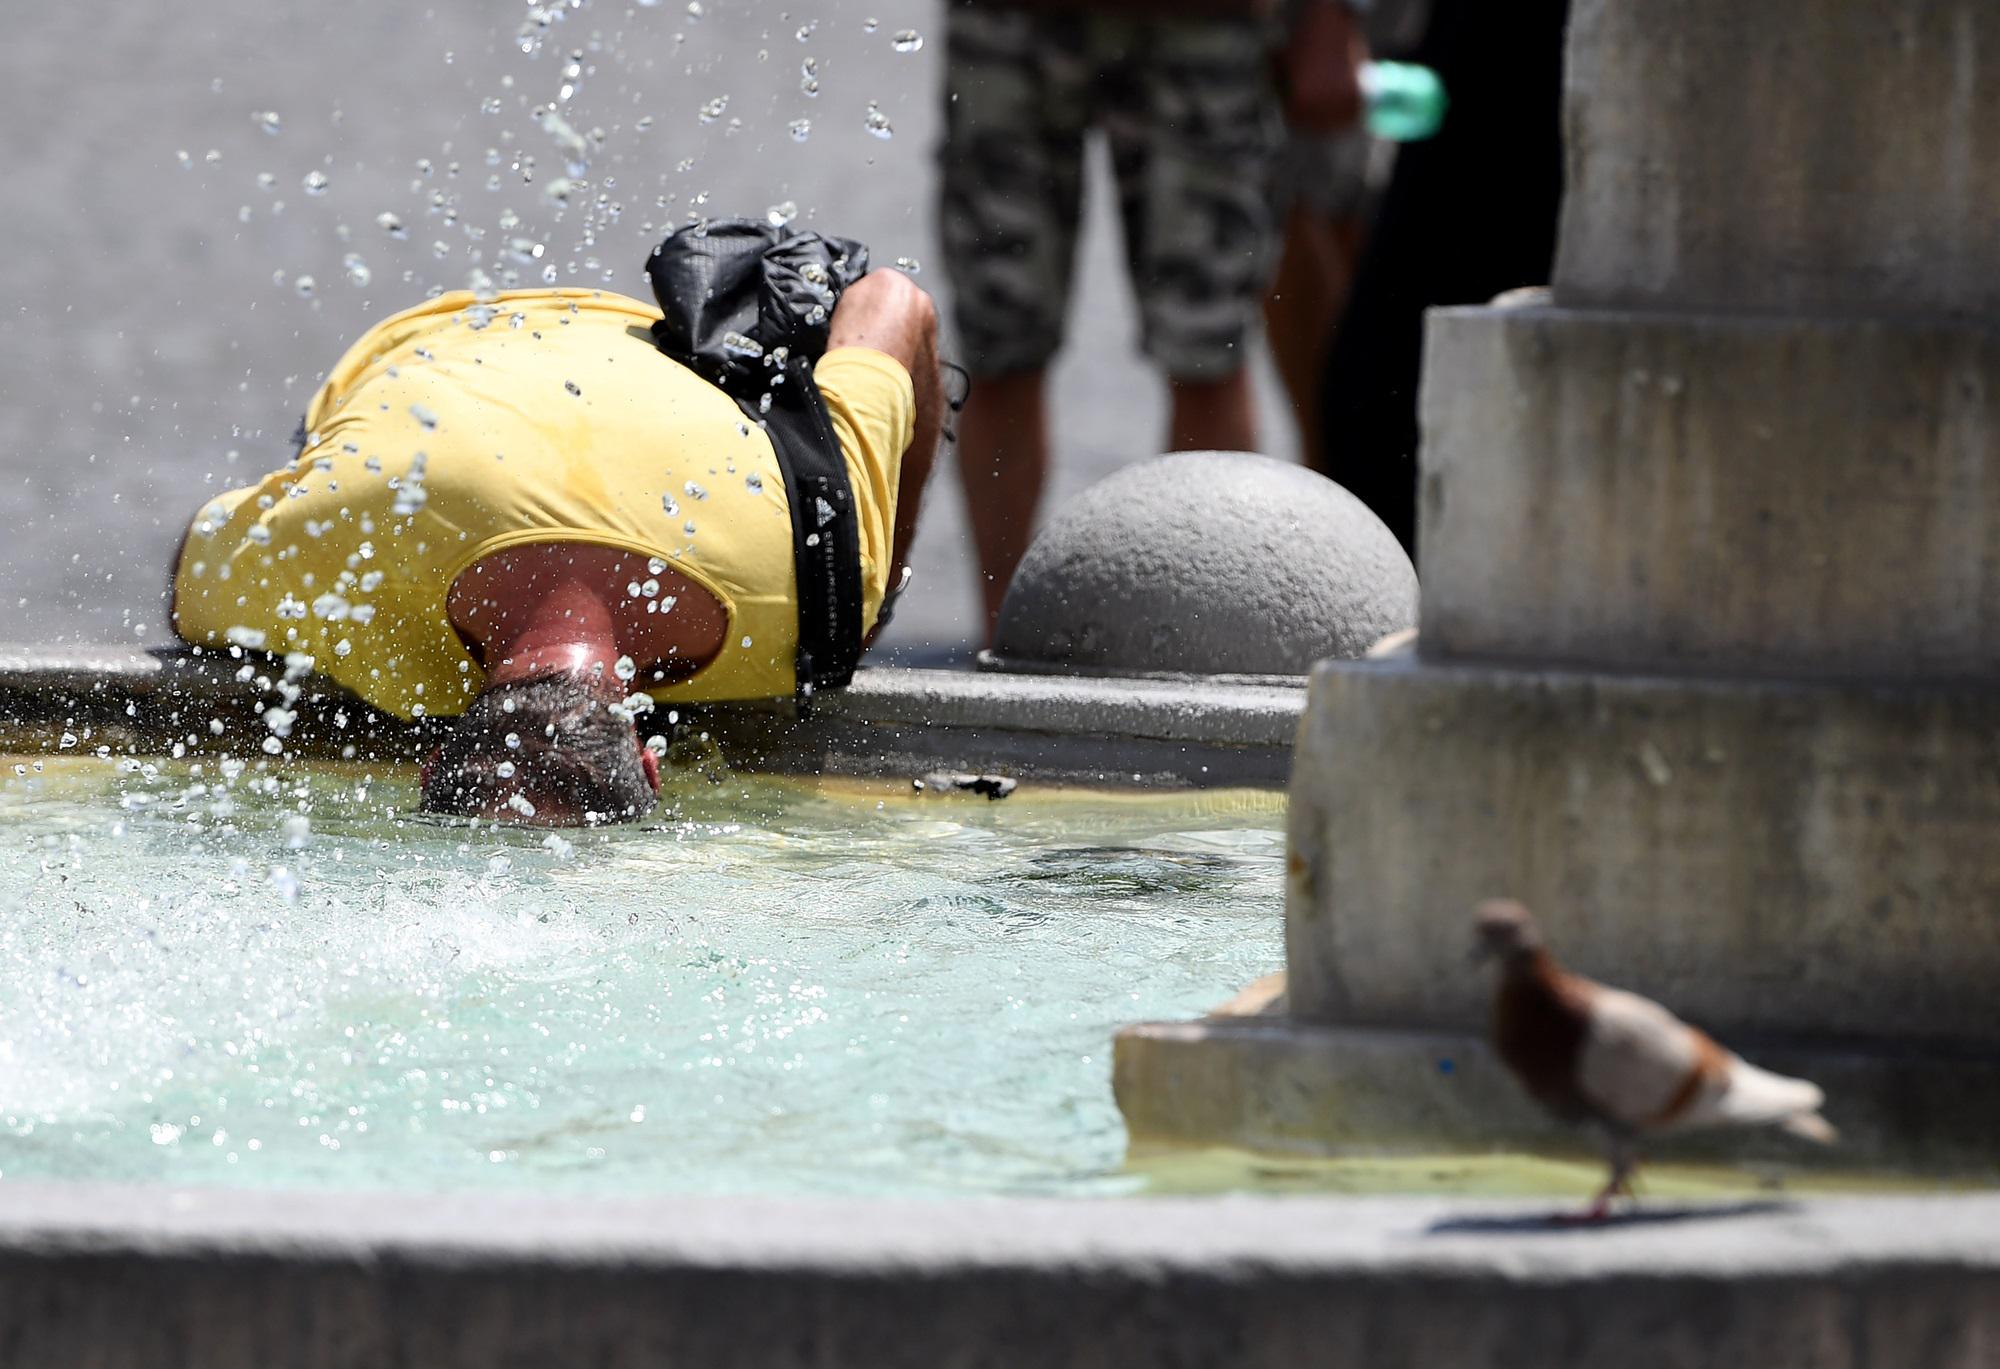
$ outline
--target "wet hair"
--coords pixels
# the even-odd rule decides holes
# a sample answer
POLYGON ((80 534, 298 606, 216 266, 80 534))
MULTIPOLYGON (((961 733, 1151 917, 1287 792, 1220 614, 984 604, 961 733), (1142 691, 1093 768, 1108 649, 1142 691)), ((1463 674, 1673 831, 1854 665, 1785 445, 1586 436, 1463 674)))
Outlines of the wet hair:
POLYGON ((507 795, 515 793, 557 803, 584 822, 612 822, 639 819, 652 810, 657 799, 637 752, 635 728, 588 674, 556 671, 485 689, 445 735, 423 785, 421 808, 434 813, 477 815, 507 806, 507 795))

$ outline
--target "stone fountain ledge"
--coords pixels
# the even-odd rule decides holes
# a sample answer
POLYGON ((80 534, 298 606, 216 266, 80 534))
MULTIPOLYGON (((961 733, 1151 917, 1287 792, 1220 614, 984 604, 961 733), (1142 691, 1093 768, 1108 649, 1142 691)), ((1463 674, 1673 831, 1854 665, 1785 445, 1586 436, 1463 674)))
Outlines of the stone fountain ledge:
MULTIPOLYGON (((1034 779, 1162 787, 1283 786, 1305 697, 1303 683, 1055 677, 884 668, 859 670, 850 688, 821 695, 804 718, 786 701, 681 708, 680 730, 712 733, 731 762, 755 769, 852 775, 918 774, 937 769, 993 771, 1034 779)), ((158 750, 179 742, 193 751, 251 752, 267 733, 260 715, 275 703, 283 662, 253 653, 0 645, 0 740, 9 745, 53 748, 63 730, 75 732, 81 749, 158 750)), ((288 751, 307 756, 412 759, 421 745, 421 729, 381 716, 327 680, 301 679, 288 751)), ((662 708, 654 725, 666 730, 662 708)))
POLYGON ((0 1340, 22 1364, 265 1366, 687 1363, 708 1366, 1102 1366, 1146 1364, 1268 1366, 1627 1366, 1906 1364, 1974 1366, 2000 1342, 2000 1197, 1856 1199, 1655 1211, 1649 1219, 1584 1230, 1549 1226, 1546 1206, 1423 1199, 1226 1198, 930 1203, 681 1198, 608 1201, 11 1185, 0 1196, 0 1340))

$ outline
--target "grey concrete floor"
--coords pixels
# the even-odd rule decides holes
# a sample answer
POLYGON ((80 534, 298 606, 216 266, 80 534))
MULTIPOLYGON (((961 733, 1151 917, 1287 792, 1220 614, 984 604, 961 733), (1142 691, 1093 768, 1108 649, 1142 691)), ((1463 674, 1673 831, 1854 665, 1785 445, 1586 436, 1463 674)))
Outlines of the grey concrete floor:
MULTIPOLYGON (((168 6, 79 1, 11 15, 0 146, 12 250, 0 255, 0 443, 4 443, 0 588, 8 640, 145 644, 167 640, 159 593, 165 565, 188 515, 208 490, 245 482, 286 456, 286 440, 320 376, 359 330, 437 287, 456 288, 509 237, 545 245, 523 283, 554 262, 564 283, 598 283, 644 297, 643 258, 666 225, 691 213, 756 213, 790 199, 804 221, 871 242, 879 261, 915 257, 924 283, 944 294, 932 218, 942 59, 940 6, 930 0, 811 0, 786 8, 744 0, 571 2, 536 56, 519 50, 523 3, 211 0, 168 6), (564 171, 562 149, 530 112, 557 97, 572 50, 584 69, 563 115, 581 133, 602 129, 581 193, 565 209, 546 193, 564 171), (880 141, 863 127, 871 100, 892 120, 894 137, 880 141), (897 52, 891 34, 911 27, 928 39, 920 52, 897 52), (803 94, 801 62, 817 59, 818 95, 803 94), (408 227, 401 240, 376 225, 386 211, 408 227), (535 157, 533 185, 513 168, 522 153, 535 157), (726 95, 722 117, 703 122, 702 106, 726 95), (367 267, 365 286, 343 264, 350 253, 367 267), (325 191, 309 195, 303 181, 317 170, 325 191), (787 126, 812 121, 803 143, 787 126), (276 111, 275 133, 253 116, 276 111)), ((1138 357, 1101 158, 1095 164, 1069 344, 1056 369, 1054 503, 1123 463, 1154 453, 1164 424, 1162 387, 1138 357)), ((947 466, 933 485, 916 557, 919 583, 889 640, 890 659, 933 659, 975 635, 973 575, 955 474, 947 466)), ((1297 455, 1265 366, 1259 381, 1273 454, 1297 455)))

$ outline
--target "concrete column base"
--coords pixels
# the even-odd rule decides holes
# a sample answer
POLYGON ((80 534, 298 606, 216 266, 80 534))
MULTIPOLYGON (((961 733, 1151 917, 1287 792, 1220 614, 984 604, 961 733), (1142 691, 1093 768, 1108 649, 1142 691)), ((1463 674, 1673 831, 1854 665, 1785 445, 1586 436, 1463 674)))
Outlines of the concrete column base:
POLYGON ((2000 669, 2000 482, 1989 475, 2000 463, 2000 330, 1961 321, 1789 318, 1512 307, 1435 310, 1428 316, 1421 531, 1422 626, 1427 654, 1684 672, 1866 678, 1993 677, 2000 669))
POLYGON ((2000 693, 1992 689, 1673 679, 1433 663, 1407 657, 1323 664, 1315 674, 1294 760, 1286 921, 1291 1011, 1305 1021, 1483 1033, 1491 984, 1465 968, 1472 906, 1482 897, 1517 896, 1538 912, 1555 952, 1576 971, 1655 997, 1731 1044, 1762 1040, 1932 1048, 1947 1054, 2000 1055, 2000 693))

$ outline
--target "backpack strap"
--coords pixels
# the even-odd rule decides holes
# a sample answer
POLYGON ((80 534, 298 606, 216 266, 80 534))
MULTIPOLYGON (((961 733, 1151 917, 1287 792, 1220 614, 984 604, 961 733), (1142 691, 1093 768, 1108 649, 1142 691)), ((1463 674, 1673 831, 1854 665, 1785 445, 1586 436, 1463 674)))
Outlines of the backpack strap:
POLYGON ((781 390, 784 400, 761 412, 758 404, 740 396, 736 400, 748 418, 768 431, 782 473, 791 514, 798 617, 795 692, 801 707, 808 707, 814 689, 843 687, 850 682, 862 649, 862 588, 860 578, 858 520, 844 455, 806 357, 787 359, 781 390))

